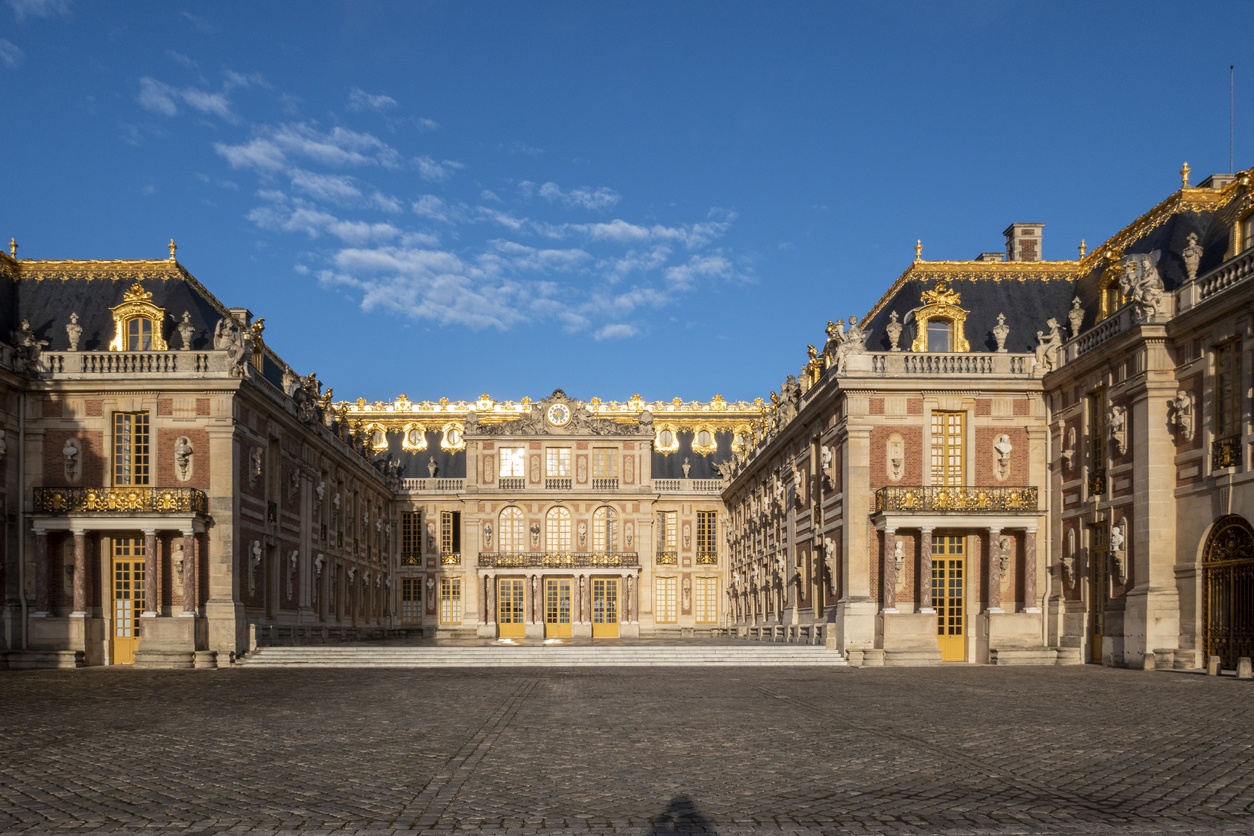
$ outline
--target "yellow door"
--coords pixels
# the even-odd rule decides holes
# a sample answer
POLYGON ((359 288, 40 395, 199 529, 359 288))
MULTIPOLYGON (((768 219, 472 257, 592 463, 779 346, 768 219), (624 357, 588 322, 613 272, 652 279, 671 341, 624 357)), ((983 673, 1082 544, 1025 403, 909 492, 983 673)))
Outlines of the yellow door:
POLYGON ((548 578, 545 582, 545 638, 555 638, 570 637, 572 633, 572 580, 568 578, 548 578))
POLYGON ((1108 564, 1109 556, 1106 523, 1090 527, 1089 594, 1090 617, 1089 622, 1089 662, 1102 664, 1104 624, 1108 595, 1108 564))
POLYGON ((619 578, 592 578, 592 633, 594 638, 615 638, 619 636, 619 578))
POLYGON ((520 578, 504 578, 497 581, 497 612, 498 634, 500 638, 522 638, 524 634, 525 580, 520 578))
POLYGON ((113 625, 112 658, 114 664, 133 664, 140 637, 140 614, 144 609, 145 577, 144 543, 142 538, 114 537, 113 542, 112 576, 113 598, 113 625))
POLYGON ((961 535, 938 535, 934 538, 932 560, 933 604, 936 610, 938 623, 938 646, 941 652, 941 661, 966 661, 965 608, 965 537, 961 535))

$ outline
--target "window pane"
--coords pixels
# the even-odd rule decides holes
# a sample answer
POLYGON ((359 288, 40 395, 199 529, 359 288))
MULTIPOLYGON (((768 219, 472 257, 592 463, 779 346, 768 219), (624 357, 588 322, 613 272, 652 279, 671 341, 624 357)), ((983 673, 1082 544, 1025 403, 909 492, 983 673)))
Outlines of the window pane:
POLYGON ((928 352, 951 352, 951 324, 948 320, 940 319, 929 320, 927 327, 928 339, 928 352))

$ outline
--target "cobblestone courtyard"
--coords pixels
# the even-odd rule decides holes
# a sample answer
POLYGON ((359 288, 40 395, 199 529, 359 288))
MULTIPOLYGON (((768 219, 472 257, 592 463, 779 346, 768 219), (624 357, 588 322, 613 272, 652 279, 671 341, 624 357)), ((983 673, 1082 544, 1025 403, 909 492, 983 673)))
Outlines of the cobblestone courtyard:
POLYGON ((950 667, 929 670, 717 669, 248 670, 163 672, 109 669, 0 673, 0 833, 85 832, 280 833, 430 831, 691 833, 826 832, 1093 833, 1254 832, 1254 685, 1234 679, 1092 668, 1011 669, 950 667))

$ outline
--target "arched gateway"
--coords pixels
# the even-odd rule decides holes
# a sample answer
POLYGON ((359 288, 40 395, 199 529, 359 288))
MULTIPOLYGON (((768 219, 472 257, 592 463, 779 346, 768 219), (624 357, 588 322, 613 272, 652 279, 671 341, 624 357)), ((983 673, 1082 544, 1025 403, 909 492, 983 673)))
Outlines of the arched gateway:
POLYGON ((1205 648, 1206 656, 1219 656, 1224 667, 1233 668, 1240 656, 1254 657, 1254 529, 1242 516, 1230 515, 1216 521, 1207 539, 1203 556, 1205 648))

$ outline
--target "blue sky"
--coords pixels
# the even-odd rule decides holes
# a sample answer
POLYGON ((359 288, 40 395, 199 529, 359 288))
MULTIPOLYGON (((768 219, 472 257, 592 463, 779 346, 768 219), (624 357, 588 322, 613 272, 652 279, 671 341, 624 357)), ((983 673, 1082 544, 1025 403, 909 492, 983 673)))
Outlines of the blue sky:
POLYGON ((1081 237, 1092 247, 1178 187, 1181 162, 1190 162, 1194 181, 1229 168, 1229 64, 1237 63, 1236 168, 1254 165, 1254 61, 1245 64, 1254 3, 1177 3, 467 2, 87 2, 83 0, 5 0, 0 6, 0 88, 4 93, 0 236, 17 238, 22 258, 162 258, 173 236, 181 262, 224 302, 266 317, 268 343, 302 374, 315 370, 343 398, 538 398, 559 387, 579 398, 763 398, 802 365, 828 319, 864 314, 907 265, 920 238, 926 259, 962 259, 1005 246, 1000 232, 1013 221, 1045 222, 1045 258, 1073 258, 1081 237))

